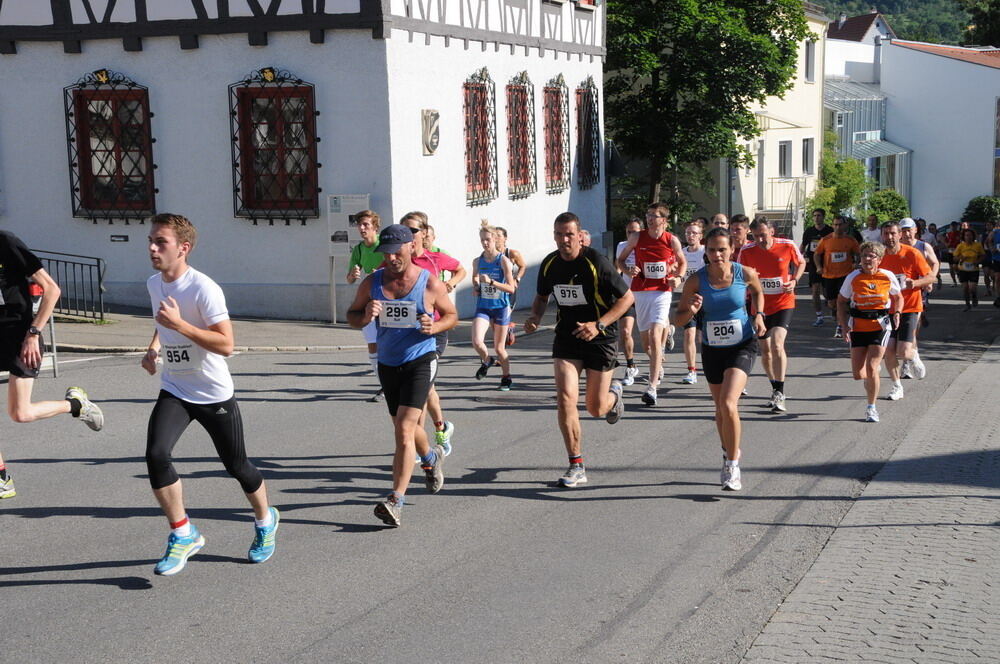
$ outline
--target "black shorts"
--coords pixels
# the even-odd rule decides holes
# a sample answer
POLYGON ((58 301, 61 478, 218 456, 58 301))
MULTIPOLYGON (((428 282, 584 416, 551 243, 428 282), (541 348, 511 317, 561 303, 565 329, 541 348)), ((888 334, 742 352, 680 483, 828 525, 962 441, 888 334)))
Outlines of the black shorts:
POLYGON ((750 375, 754 360, 758 353, 758 340, 756 336, 752 336, 743 342, 734 346, 724 347, 712 347, 705 344, 702 345, 702 367, 706 380, 710 384, 722 384, 726 369, 737 368, 750 375))
POLYGON ((770 332, 772 328, 779 327, 789 329, 792 318, 794 312, 794 308, 780 310, 765 316, 763 321, 767 332, 765 338, 770 336, 770 332))
POLYGON ((916 338, 916 331, 919 326, 919 312, 900 313, 900 318, 899 327, 891 331, 891 338, 897 341, 908 342, 915 342, 916 338))
POLYGON ((592 343, 561 340, 557 337, 553 344, 552 358, 579 361, 583 363, 584 368, 597 371, 611 371, 619 365, 616 359, 618 353, 617 342, 605 343, 592 343))
POLYGON ((378 374, 390 415, 395 417, 400 406, 422 409, 426 403, 436 372, 437 364, 437 353, 432 351, 397 367, 378 363, 378 374))
POLYGON ((825 298, 831 302, 836 302, 841 288, 846 278, 846 274, 845 276, 832 278, 823 278, 823 289, 825 298))
MULTIPOLYGON (((35 378, 39 375, 40 367, 33 369, 28 367, 21 362, 20 356, 23 343, 29 325, 18 323, 12 324, 0 325, 0 371, 7 371, 13 376, 20 378, 35 378)), ((38 342, 44 358, 44 344, 40 338, 38 342)))
POLYGON ((850 332, 850 345, 852 348, 873 346, 887 347, 891 334, 889 329, 884 330, 866 331, 854 331, 850 332))
POLYGON ((957 270, 958 279, 960 283, 970 283, 977 284, 979 280, 979 271, 977 270, 973 271, 957 270))
POLYGON ((683 329, 699 329, 703 321, 703 311, 699 310, 683 327, 683 329))
POLYGON ((989 264, 991 269, 995 272, 1000 272, 1000 259, 994 257, 989 264))
POLYGON ((810 287, 817 284, 822 284, 822 277, 818 273, 812 258, 811 257, 806 259, 807 263, 807 267, 806 271, 809 277, 809 285, 810 287))
POLYGON ((436 334, 434 336, 436 347, 435 351, 438 358, 441 358, 447 348, 449 339, 448 336, 448 331, 444 331, 436 334))

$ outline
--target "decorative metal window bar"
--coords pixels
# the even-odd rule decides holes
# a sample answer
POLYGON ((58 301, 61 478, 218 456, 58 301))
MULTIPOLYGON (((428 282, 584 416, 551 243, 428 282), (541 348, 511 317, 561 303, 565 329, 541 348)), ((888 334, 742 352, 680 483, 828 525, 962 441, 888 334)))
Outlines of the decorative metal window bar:
POLYGON ((513 78, 506 88, 507 98, 508 160, 509 170, 508 186, 511 198, 523 198, 537 191, 537 186, 534 109, 534 89, 526 71, 513 78))
POLYGON ((317 148, 316 119, 314 86, 284 71, 268 67, 254 72, 242 81, 229 86, 233 175, 234 216, 251 220, 255 226, 262 220, 273 226, 275 220, 284 220, 286 225, 297 219, 304 225, 307 219, 319 217, 319 198, 317 148))
POLYGON ((543 89, 545 156, 545 181, 547 193, 560 193, 570 187, 570 152, 568 88, 561 73, 549 82, 543 89))
POLYGON ((576 90, 577 114, 577 148, 578 182, 581 189, 590 189, 600 181, 600 154, 601 150, 600 129, 598 114, 598 92, 592 77, 588 76, 587 80, 576 90))
POLYGON ((101 69, 88 74, 64 89, 64 95, 72 211, 74 217, 96 220, 142 219, 156 214, 152 145, 155 141, 151 134, 148 89, 117 72, 101 69))
POLYGON ((471 76, 463 85, 464 95, 466 182, 466 196, 468 205, 479 205, 487 203, 498 197, 498 183, 496 145, 495 86, 485 67, 471 76))

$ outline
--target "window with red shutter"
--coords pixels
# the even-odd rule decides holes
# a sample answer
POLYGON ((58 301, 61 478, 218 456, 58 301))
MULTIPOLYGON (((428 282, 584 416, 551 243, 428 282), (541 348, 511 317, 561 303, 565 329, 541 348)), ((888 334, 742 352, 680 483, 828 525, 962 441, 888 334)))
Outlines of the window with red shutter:
POLYGON ((590 189, 600 181, 600 156, 601 152, 597 97, 597 89, 591 76, 576 90, 577 118, 577 157, 578 183, 581 189, 590 189))
POLYGON ((485 67, 471 76, 464 84, 464 120, 467 204, 472 205, 484 204, 498 197, 498 187, 495 128, 495 86, 485 67))
POLYGON ((507 119, 509 175, 508 184, 511 198, 521 198, 537 192, 535 137, 534 110, 534 89, 526 72, 522 72, 511 80, 507 87, 507 119))
POLYGON ((94 219, 141 219, 155 214, 155 191, 153 175, 152 144, 148 90, 119 73, 98 69, 64 90, 67 125, 73 216, 94 219))
POLYGON ((302 221, 319 216, 319 199, 317 149, 315 97, 313 85, 273 68, 265 68, 230 88, 233 155, 234 213, 237 217, 268 221, 283 220, 288 224, 293 218, 302 221))
POLYGON ((545 183, 547 193, 559 193, 569 188, 570 171, 569 120, 568 88, 561 74, 550 81, 543 89, 544 135, 545 145, 545 183))

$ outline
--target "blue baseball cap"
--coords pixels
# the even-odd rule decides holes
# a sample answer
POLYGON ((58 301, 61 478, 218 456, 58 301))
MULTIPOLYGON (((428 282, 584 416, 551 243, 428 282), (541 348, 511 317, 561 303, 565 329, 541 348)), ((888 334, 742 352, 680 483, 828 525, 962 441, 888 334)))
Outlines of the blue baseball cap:
POLYGON ((376 251, 382 253, 398 253, 402 245, 413 242, 413 231, 407 226, 397 224, 393 224, 380 231, 379 238, 379 244, 376 251))

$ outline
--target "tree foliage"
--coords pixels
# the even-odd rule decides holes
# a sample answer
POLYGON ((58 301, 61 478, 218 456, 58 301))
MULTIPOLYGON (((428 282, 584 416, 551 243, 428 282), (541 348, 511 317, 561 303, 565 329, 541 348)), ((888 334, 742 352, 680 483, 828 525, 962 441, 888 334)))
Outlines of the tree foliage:
POLYGON ((966 6, 971 18, 971 22, 963 43, 969 45, 1000 46, 1000 0, 958 0, 966 6))
POLYGON ((725 157, 735 164, 752 164, 752 156, 740 144, 759 133, 756 116, 748 107, 771 96, 780 96, 791 87, 795 75, 800 43, 809 33, 801 0, 664 0, 608 0, 608 48, 605 89, 609 133, 630 161, 650 164, 647 177, 648 201, 659 197, 660 183, 667 182, 675 200, 679 195, 682 165, 725 157))
POLYGON ((898 220, 910 216, 910 209, 906 198, 894 189, 883 189, 870 194, 867 201, 868 210, 864 216, 875 214, 880 222, 891 220, 898 220))
POLYGON ((864 165, 858 160, 840 155, 836 149, 837 135, 833 132, 827 131, 824 135, 824 143, 821 157, 818 185, 814 193, 806 202, 806 209, 822 208, 833 214, 842 214, 853 217, 871 191, 874 183, 867 175, 864 165))
POLYGON ((898 36, 902 39, 939 43, 956 44, 961 43, 970 20, 968 9, 969 4, 981 2, 985 0, 875 0, 825 0, 821 3, 830 19, 836 20, 842 11, 849 17, 868 14, 874 6, 883 14, 898 36))
POLYGON ((962 221, 983 223, 987 221, 1000 222, 1000 197, 988 196, 979 196, 970 200, 961 218, 962 221))

